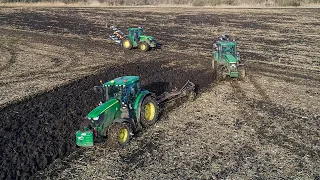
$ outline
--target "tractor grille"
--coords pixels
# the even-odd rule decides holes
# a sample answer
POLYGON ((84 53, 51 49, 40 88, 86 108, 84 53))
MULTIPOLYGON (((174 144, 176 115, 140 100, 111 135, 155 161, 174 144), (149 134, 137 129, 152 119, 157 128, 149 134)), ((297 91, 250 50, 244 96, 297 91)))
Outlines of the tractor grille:
POLYGON ((235 63, 231 63, 233 64, 230 64, 230 71, 232 72, 236 72, 237 71, 237 67, 235 63))

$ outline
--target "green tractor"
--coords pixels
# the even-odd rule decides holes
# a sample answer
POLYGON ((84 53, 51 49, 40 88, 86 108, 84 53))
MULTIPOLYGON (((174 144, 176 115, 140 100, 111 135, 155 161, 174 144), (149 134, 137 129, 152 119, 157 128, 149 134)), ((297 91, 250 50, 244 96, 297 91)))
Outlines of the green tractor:
POLYGON ((127 35, 123 37, 121 42, 123 47, 126 49, 130 49, 138 47, 139 48, 143 51, 149 51, 151 47, 152 48, 159 48, 160 44, 151 36, 149 36, 145 35, 142 28, 140 27, 136 28, 128 28, 128 35, 127 35))
POLYGON ((159 112, 159 104, 168 100, 181 97, 187 95, 187 92, 194 92, 195 85, 189 81, 186 84, 183 88, 178 91, 166 92, 156 97, 154 93, 148 91, 141 88, 139 76, 123 76, 104 83, 100 86, 95 86, 94 91, 101 95, 101 100, 99 106, 93 109, 88 115, 87 125, 83 129, 76 132, 76 142, 77 146, 92 146, 97 142, 102 142, 107 137, 109 145, 113 147, 122 147, 127 144, 134 133, 143 128, 146 128, 154 124, 157 120, 159 112))
POLYGON ((216 76, 217 80, 223 80, 227 78, 228 77, 234 78, 238 78, 240 80, 244 80, 246 74, 245 71, 245 67, 244 63, 240 60, 240 56, 238 52, 237 51, 237 42, 232 39, 227 35, 222 35, 222 36, 218 38, 214 44, 214 50, 212 54, 213 56, 212 63, 212 67, 216 76))

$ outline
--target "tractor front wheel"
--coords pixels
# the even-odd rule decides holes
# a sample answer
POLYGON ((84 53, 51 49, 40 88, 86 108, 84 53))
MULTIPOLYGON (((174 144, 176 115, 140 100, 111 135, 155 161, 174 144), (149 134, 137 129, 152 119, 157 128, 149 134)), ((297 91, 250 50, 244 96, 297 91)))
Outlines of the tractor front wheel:
POLYGON ((158 105, 155 99, 150 96, 148 96, 143 100, 141 108, 140 119, 141 125, 145 128, 152 126, 156 122, 158 117, 159 109, 158 105))
POLYGON ((239 80, 245 80, 246 74, 245 67, 243 66, 239 66, 238 69, 238 76, 239 80))
POLYGON ((126 123, 115 123, 111 125, 108 130, 108 143, 110 147, 114 148, 123 147, 129 143, 132 130, 130 124, 126 123))
POLYGON ((129 50, 133 48, 133 45, 130 39, 126 38, 122 41, 122 45, 124 48, 129 50))
POLYGON ((140 49, 145 52, 149 50, 150 48, 149 44, 145 43, 147 42, 142 42, 140 45, 140 49))

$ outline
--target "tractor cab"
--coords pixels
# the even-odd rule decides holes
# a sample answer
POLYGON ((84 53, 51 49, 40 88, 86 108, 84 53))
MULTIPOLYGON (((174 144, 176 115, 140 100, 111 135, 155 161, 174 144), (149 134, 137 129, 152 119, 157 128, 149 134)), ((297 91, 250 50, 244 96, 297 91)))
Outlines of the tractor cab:
POLYGON ((220 41, 217 43, 218 49, 218 53, 222 55, 225 55, 230 54, 236 56, 237 52, 237 43, 233 41, 220 41))
POLYGON ((101 86, 95 86, 94 89, 97 92, 101 94, 101 103, 107 102, 107 101, 111 99, 115 99, 119 100, 122 104, 127 105, 132 105, 133 101, 136 97, 137 95, 140 91, 140 85, 139 76, 122 76, 124 77, 119 77, 105 83, 101 86))
POLYGON ((237 43, 234 41, 218 41, 216 44, 216 49, 213 53, 213 57, 215 58, 217 62, 225 61, 225 60, 229 62, 227 63, 236 63, 238 60, 239 55, 237 52, 237 43))
POLYGON ((141 38, 139 37, 144 35, 143 29, 140 27, 136 28, 129 28, 128 31, 128 36, 136 37, 137 38, 141 38))

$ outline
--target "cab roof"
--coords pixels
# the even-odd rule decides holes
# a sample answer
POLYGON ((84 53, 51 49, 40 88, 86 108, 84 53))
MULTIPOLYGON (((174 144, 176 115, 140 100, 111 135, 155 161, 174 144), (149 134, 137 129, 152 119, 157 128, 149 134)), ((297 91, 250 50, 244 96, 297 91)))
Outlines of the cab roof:
POLYGON ((119 77, 109 81, 103 84, 104 86, 117 85, 125 86, 135 82, 139 80, 139 76, 121 76, 123 77, 119 77))
POLYGON ((137 28, 128 28, 129 32, 131 30, 142 30, 144 29, 139 27, 137 28))
POLYGON ((218 41, 218 45, 223 46, 233 46, 238 44, 234 41, 218 41))

